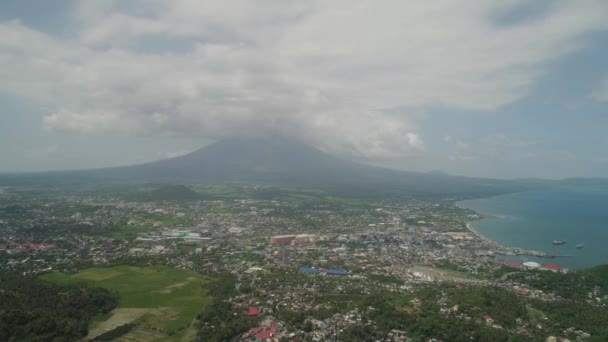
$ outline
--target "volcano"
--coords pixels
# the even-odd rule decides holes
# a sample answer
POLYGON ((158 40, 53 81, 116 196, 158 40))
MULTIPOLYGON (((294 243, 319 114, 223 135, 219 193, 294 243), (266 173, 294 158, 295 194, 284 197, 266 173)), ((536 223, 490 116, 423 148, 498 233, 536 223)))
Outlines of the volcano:
POLYGON ((448 194, 486 195, 521 190, 515 182, 510 181, 452 176, 442 173, 433 172, 429 173, 401 171, 372 166, 333 156, 305 143, 284 138, 271 137, 267 138, 237 138, 221 140, 186 155, 138 165, 88 170, 63 171, 0 176, 0 184, 34 184, 57 185, 128 182, 164 182, 185 184, 250 183, 302 186, 336 191, 342 193, 372 194, 389 193, 405 193, 413 195, 448 194))

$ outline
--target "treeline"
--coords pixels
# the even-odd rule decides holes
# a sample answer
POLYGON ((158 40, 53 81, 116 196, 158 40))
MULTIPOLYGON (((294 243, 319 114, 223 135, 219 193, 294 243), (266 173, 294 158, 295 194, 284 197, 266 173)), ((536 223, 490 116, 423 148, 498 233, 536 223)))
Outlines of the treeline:
POLYGON ((87 335, 89 322, 95 315, 109 312, 118 304, 118 296, 102 288, 93 288, 84 284, 70 285, 60 285, 29 277, 24 277, 14 273, 1 272, 0 277, 0 341, 74 341, 87 335))

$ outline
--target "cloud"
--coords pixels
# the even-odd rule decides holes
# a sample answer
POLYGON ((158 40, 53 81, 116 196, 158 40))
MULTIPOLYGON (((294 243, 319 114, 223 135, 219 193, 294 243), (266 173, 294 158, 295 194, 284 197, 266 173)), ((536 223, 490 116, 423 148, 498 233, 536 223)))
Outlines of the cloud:
POLYGON ((53 144, 45 146, 39 146, 34 148, 30 148, 24 151, 23 155, 28 158, 37 160, 40 159, 46 159, 54 157, 61 153, 61 148, 56 144, 53 144))
POLYGON ((604 156, 593 156, 591 162, 595 164, 608 164, 608 158, 604 156))
POLYGON ((454 161, 499 160, 504 161, 508 160, 515 161, 533 158, 537 156, 537 152, 531 150, 537 147, 535 144, 511 138, 499 132, 486 135, 471 142, 467 142, 451 137, 446 137, 445 142, 452 147, 452 152, 448 159, 454 161))
POLYGON ((592 98, 600 102, 608 102, 608 76, 607 78, 603 80, 603 81, 592 94, 592 98))
MULTIPOLYGON (((469 163, 482 162, 478 165, 500 164, 505 165, 529 165, 539 161, 544 164, 549 163, 570 163, 579 159, 579 156, 567 149, 561 148, 556 148, 554 142, 541 140, 533 141, 526 141, 508 136, 500 132, 496 132, 468 141, 464 141, 450 136, 445 142, 448 144, 450 152, 447 159, 453 162, 465 162, 469 163)), ((593 158, 591 162, 598 163, 602 159, 593 158)))
POLYGON ((65 131, 75 131, 83 133, 89 133, 112 128, 121 124, 122 122, 121 118, 114 112, 106 112, 82 110, 78 112, 73 112, 67 109, 61 109, 48 115, 43 118, 44 126, 49 129, 53 130, 53 129, 65 131))
POLYGON ((159 152, 158 155, 161 159, 168 159, 177 157, 185 155, 193 151, 190 151, 181 149, 179 150, 164 152, 159 152))
POLYGON ((302 1, 288 0, 257 2, 246 1, 144 0, 114 1, 79 1, 70 16, 71 35, 55 36, 34 30, 16 21, 0 23, 0 92, 33 99, 52 109, 43 120, 48 129, 86 133, 112 131, 145 135, 185 135, 216 139, 232 135, 277 133, 302 139, 328 151, 367 159, 391 159, 415 155, 426 149, 415 119, 430 108, 440 106, 461 110, 493 111, 525 97, 536 80, 546 72, 551 61, 584 47, 582 35, 608 29, 606 1, 559 1, 526 20, 506 23, 496 19, 520 7, 523 2, 516 0, 497 3, 478 0, 458 4, 452 1, 416 2, 390 1, 302 1), (180 48, 170 45, 180 41, 180 48))

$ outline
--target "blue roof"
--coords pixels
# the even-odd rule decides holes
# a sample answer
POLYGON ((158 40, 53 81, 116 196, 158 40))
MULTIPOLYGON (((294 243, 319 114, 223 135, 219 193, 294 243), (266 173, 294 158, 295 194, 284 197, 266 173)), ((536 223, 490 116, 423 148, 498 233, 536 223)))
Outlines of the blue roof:
POLYGON ((343 276, 347 275, 347 272, 343 270, 337 269, 328 269, 326 273, 329 275, 338 275, 343 276))
POLYGON ((299 272, 301 273, 318 274, 321 272, 318 269, 306 267, 300 267, 299 272))

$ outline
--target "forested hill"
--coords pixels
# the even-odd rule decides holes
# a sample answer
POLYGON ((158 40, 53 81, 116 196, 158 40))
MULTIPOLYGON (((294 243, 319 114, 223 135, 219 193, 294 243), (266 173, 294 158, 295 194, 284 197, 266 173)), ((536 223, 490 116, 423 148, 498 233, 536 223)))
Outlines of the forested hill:
POLYGON ((0 272, 0 341, 74 341, 85 337, 88 332, 88 326, 91 320, 95 315, 110 312, 117 304, 118 300, 117 296, 102 288, 92 288, 83 284, 75 285, 59 285, 33 278, 20 276, 14 273, 0 272))

